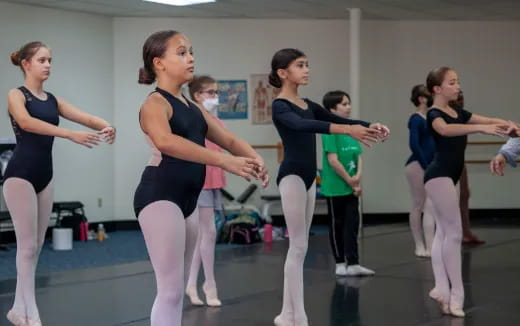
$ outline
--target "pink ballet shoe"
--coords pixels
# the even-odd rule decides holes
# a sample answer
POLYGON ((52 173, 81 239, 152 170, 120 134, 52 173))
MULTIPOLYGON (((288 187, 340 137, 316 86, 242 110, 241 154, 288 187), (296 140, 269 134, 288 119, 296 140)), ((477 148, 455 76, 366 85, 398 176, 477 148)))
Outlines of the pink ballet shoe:
POLYGON ((433 288, 429 293, 430 298, 431 298, 437 301, 440 301, 442 297, 437 291, 436 288, 433 288))
POLYGON ((275 317, 274 321, 274 325, 277 326, 295 326, 294 321, 285 320, 281 315, 279 315, 275 317))
POLYGON ((445 302, 439 292, 434 288, 429 292, 429 296, 436 301, 439 305, 443 314, 447 314, 447 315, 451 314, 450 309, 449 303, 445 302))
POLYGON ((205 293, 207 305, 211 307, 218 307, 222 306, 222 304, 218 297, 216 286, 210 287, 205 284, 203 286, 203 292, 205 293))
POLYGON ((18 326, 28 326, 27 320, 26 317, 23 317, 19 315, 12 310, 9 310, 9 311, 6 316, 6 317, 13 325, 18 326))
POLYGON ((42 326, 42 323, 40 319, 35 320, 33 319, 28 319, 28 321, 27 325, 30 326, 42 326))
POLYGON ((295 321, 294 325, 297 326, 309 326, 308 321, 305 317, 305 319, 300 321, 295 321))
POLYGON ((449 309, 451 315, 457 317, 461 318, 465 317, 465 312, 464 312, 462 307, 456 304, 450 304, 449 309))
POLYGON ((199 306, 205 305, 204 304, 204 302, 199 298, 196 287, 187 287, 186 290, 186 294, 189 298, 192 305, 199 306))

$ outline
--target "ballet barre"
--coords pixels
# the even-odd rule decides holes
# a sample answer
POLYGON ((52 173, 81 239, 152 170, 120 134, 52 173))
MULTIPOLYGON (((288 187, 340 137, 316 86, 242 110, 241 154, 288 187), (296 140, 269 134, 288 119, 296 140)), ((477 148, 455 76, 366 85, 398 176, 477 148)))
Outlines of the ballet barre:
POLYGON ((277 157, 278 163, 282 163, 281 162, 283 159, 283 146, 281 142, 276 143, 278 144, 272 145, 253 145, 251 146, 255 149, 276 149, 277 151, 277 157))
MULTIPOLYGON (((467 143, 468 145, 475 146, 482 146, 497 145, 501 146, 505 144, 507 142, 501 141, 472 141, 467 143)), ((491 158, 487 160, 480 160, 476 159, 472 160, 465 160, 465 164, 488 164, 491 160, 491 158)), ((517 163, 520 163, 520 160, 516 160, 517 163)))

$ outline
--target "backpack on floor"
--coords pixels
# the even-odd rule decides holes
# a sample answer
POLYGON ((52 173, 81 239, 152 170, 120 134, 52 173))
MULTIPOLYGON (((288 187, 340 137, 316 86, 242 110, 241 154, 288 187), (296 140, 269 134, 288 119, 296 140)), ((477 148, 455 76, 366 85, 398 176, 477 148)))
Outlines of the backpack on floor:
POLYGON ((238 244, 251 244, 261 242, 261 237, 259 231, 259 227, 248 223, 237 223, 230 226, 229 243, 238 244))

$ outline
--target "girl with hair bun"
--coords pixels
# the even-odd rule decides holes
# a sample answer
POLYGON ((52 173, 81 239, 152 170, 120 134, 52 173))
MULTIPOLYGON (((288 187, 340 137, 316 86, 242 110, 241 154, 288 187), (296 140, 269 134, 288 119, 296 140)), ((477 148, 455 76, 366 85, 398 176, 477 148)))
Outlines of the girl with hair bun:
POLYGON ((140 110, 140 125, 152 149, 152 157, 144 170, 134 198, 134 209, 143 233, 157 282, 157 293, 151 312, 151 326, 180 326, 182 318, 182 306, 184 294, 184 276, 188 274, 184 269, 191 261, 198 233, 198 215, 196 211, 197 202, 205 180, 205 165, 217 166, 227 171, 240 176, 249 181, 253 178, 261 180, 264 187, 268 184, 268 176, 263 159, 244 141, 225 129, 204 109, 184 97, 181 90, 182 85, 193 79, 194 59, 190 40, 184 35, 175 31, 168 30, 157 32, 148 37, 143 47, 143 57, 144 67, 140 69, 139 83, 151 84, 157 80, 157 87, 146 99, 140 110), (205 148, 204 143, 206 138, 231 153, 231 155, 205 148))
POLYGON ((54 138, 59 137, 67 139, 86 147, 91 148, 103 140, 111 144, 115 138, 115 128, 101 118, 85 113, 62 99, 44 90, 44 83, 50 76, 52 58, 50 49, 41 42, 30 42, 11 55, 11 63, 20 67, 25 77, 24 85, 8 92, 8 110, 17 143, 14 153, 5 171, 3 191, 5 200, 14 225, 17 242, 16 264, 17 268, 17 282, 14 304, 7 314, 7 319, 16 326, 42 326, 35 298, 35 271, 49 222, 53 203, 53 174, 52 151, 54 138), (58 127, 60 116, 64 118, 90 128, 98 132, 76 131, 58 127))
POLYGON ((289 247, 284 269, 283 307, 281 313, 273 320, 276 326, 308 326, 308 319, 304 308, 303 285, 303 265, 308 243, 308 237, 314 211, 316 191, 315 179, 317 166, 316 159, 316 133, 349 135, 366 145, 388 137, 389 131, 386 126, 342 118, 326 110, 318 104, 307 99, 302 99, 298 94, 298 87, 308 84, 309 74, 308 59, 302 51, 288 48, 280 50, 273 55, 269 83, 274 87, 281 88, 281 92, 274 101, 272 107, 274 124, 282 140, 284 151, 284 158, 280 166, 277 181, 280 191, 283 211, 289 234, 289 247))

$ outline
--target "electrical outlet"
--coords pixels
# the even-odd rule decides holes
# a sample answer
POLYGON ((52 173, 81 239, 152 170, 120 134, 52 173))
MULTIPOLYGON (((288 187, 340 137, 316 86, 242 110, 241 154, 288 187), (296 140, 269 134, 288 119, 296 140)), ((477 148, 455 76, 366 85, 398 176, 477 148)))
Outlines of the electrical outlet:
POLYGON ((101 209, 102 205, 102 198, 98 198, 97 203, 98 201, 98 207, 100 207, 101 209))

